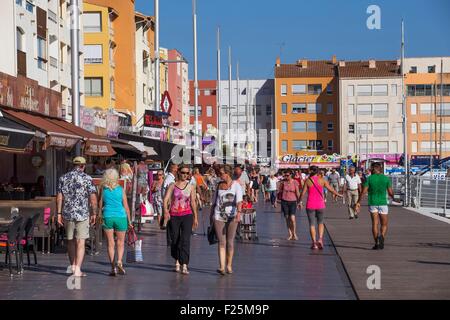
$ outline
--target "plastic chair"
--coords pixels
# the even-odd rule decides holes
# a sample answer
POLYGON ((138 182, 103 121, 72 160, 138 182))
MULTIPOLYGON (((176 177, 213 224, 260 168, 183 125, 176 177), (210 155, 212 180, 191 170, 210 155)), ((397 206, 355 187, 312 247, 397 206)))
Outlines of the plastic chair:
MULTIPOLYGON (((34 256, 34 264, 37 264, 37 257, 35 249, 34 232, 35 227, 38 219, 39 219, 41 213, 37 213, 28 219, 25 225, 25 236, 20 240, 21 252, 22 253, 24 248, 27 254, 27 261, 29 267, 30 265, 30 247, 32 247, 32 252, 34 256)), ((21 262, 23 266, 23 258, 21 262)))
POLYGON ((12 277, 12 273, 11 254, 14 253, 15 255, 18 275, 21 273, 21 267, 18 256, 19 248, 18 242, 19 237, 23 231, 24 225, 24 217, 18 216, 12 223, 8 230, 8 232, 0 237, 0 247, 6 247, 5 258, 5 264, 8 264, 10 275, 12 277))

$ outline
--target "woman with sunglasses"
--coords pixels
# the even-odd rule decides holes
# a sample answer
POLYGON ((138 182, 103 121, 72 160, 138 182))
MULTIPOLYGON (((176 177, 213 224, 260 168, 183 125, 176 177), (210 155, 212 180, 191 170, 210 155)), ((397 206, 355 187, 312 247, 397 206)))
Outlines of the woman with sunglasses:
POLYGON ((222 275, 226 272, 230 274, 233 272, 232 265, 234 250, 234 241, 238 224, 240 220, 242 207, 243 196, 243 192, 242 188, 238 182, 232 179, 233 169, 230 165, 224 165, 219 172, 222 182, 220 182, 213 198, 211 210, 211 225, 214 225, 218 241, 219 269, 216 271, 222 275))
POLYGON ((283 173, 283 180, 280 182, 278 191, 281 195, 281 206, 282 212, 285 217, 289 235, 287 240, 298 240, 298 237, 296 233, 296 220, 295 216, 297 207, 299 206, 300 196, 299 183, 292 178, 292 174, 290 170, 285 170, 283 173))
POLYGON ((196 200, 196 187, 189 183, 188 177, 190 173, 189 167, 181 165, 178 170, 178 177, 177 181, 169 186, 164 198, 164 219, 169 222, 168 227, 168 231, 172 240, 171 243, 171 256, 176 260, 175 267, 175 271, 186 275, 189 274, 188 267, 190 255, 190 240, 193 230, 197 228, 198 224, 198 216, 196 200))
POLYGON ((152 197, 153 201, 153 205, 154 211, 157 216, 158 221, 158 225, 161 225, 161 218, 163 214, 163 201, 162 190, 164 179, 164 174, 163 170, 158 170, 156 176, 156 177, 151 187, 152 197))

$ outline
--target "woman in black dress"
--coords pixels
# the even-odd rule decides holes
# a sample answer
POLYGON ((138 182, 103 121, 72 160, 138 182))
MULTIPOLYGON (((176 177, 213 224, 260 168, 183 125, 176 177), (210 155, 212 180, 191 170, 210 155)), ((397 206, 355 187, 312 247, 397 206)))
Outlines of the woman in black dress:
POLYGON ((251 188, 251 195, 253 199, 253 200, 256 204, 258 202, 258 198, 260 186, 261 181, 260 180, 259 174, 256 173, 256 171, 252 171, 251 176, 252 187, 251 188))

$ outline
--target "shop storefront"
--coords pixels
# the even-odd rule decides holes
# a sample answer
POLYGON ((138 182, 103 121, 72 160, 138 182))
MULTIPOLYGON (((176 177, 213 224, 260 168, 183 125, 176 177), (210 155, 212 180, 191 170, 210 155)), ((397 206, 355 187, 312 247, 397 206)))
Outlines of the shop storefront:
POLYGON ((329 155, 316 155, 308 156, 310 155, 298 156, 289 154, 281 156, 275 164, 276 169, 307 169, 311 166, 317 166, 320 168, 333 168, 340 169, 340 164, 341 156, 337 154, 329 155))
POLYGON ((404 173, 404 169, 401 164, 402 158, 402 153, 397 153, 395 154, 362 154, 360 157, 360 166, 367 169, 370 168, 371 164, 375 162, 379 162, 383 164, 384 174, 399 174, 404 173))

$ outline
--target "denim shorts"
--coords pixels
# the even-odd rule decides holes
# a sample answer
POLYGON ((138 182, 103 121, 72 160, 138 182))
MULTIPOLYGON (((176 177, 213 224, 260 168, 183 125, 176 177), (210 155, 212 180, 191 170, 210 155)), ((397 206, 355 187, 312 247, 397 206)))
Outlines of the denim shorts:
POLYGON ((291 216, 295 216, 297 207, 297 202, 295 201, 288 201, 282 200, 281 203, 281 208, 282 212, 286 218, 290 217, 291 216))
POLYGON ((389 210, 387 205, 381 205, 377 206, 369 206, 369 212, 372 213, 386 214, 387 215, 389 210))

